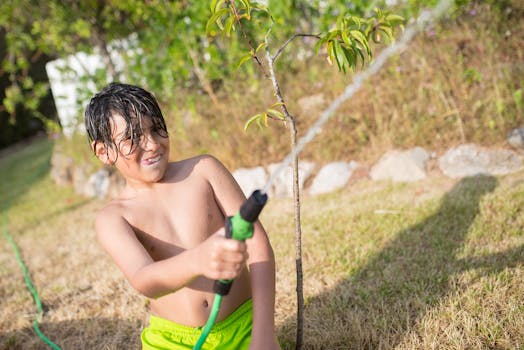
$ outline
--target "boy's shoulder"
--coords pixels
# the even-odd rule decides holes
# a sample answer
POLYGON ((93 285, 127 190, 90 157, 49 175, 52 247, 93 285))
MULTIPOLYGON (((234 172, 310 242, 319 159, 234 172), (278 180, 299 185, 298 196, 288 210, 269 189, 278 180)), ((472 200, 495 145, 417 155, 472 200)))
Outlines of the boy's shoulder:
POLYGON ((171 164, 169 165, 175 168, 175 169, 195 166, 197 165, 201 166, 202 165, 206 165, 210 163, 220 163, 220 162, 217 158, 212 155, 208 154, 201 154, 203 155, 199 155, 184 159, 169 163, 171 164))
POLYGON ((171 178, 193 176, 202 176, 206 178, 210 176, 214 176, 215 173, 220 172, 227 171, 224 165, 215 157, 209 154, 204 154, 170 163, 168 168, 167 179, 171 178))
MULTIPOLYGON (((168 163, 169 165, 163 182, 177 181, 181 179, 185 179, 195 177, 201 177, 207 180, 228 171, 222 163, 215 157, 209 154, 204 154, 168 163)), ((128 209, 129 204, 135 202, 124 194, 125 195, 110 200, 104 207, 100 209, 97 215, 97 219, 104 220, 110 217, 119 216, 125 217, 125 214, 128 209)))
POLYGON ((170 164, 175 166, 176 167, 181 167, 197 165, 200 166, 205 166, 222 165, 222 164, 217 158, 210 154, 202 154, 174 162, 170 163, 170 164))

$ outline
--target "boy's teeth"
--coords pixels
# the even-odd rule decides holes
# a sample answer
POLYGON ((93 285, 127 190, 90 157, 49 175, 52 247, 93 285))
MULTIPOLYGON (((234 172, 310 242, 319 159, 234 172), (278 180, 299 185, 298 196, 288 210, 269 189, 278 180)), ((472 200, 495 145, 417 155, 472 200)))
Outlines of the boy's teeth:
POLYGON ((147 162, 153 162, 159 160, 160 156, 161 155, 157 155, 157 156, 149 158, 146 159, 147 162))

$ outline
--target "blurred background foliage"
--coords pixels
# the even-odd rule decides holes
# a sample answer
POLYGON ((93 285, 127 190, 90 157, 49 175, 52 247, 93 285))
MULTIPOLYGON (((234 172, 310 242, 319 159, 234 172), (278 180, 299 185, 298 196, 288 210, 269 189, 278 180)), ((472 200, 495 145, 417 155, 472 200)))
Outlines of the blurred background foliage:
MULTIPOLYGON (((97 89, 114 79, 141 85, 153 92, 162 104, 171 134, 175 138, 174 157, 182 157, 201 152, 220 153, 226 164, 232 166, 259 164, 262 159, 277 160, 287 148, 283 128, 258 131, 256 137, 243 133, 242 127, 249 116, 275 101, 255 65, 245 64, 239 69, 236 62, 249 51, 238 32, 228 39, 217 32, 206 33, 206 24, 211 14, 208 1, 70 0, 6 0, 0 3, 1 106, 0 111, 0 147, 4 147, 39 130, 57 132, 59 126, 44 68, 46 62, 79 52, 98 53, 104 62, 105 70, 84 79, 95 81, 97 89), (120 69, 109 50, 117 50, 126 62, 120 69)), ((420 37, 414 45, 390 64, 388 70, 368 84, 374 89, 365 89, 330 123, 335 133, 316 142, 321 148, 304 156, 320 159, 353 157, 361 148, 418 144, 434 148, 445 142, 474 141, 492 141, 521 121, 522 111, 522 27, 523 4, 516 0, 457 0, 455 8, 443 24, 435 25, 420 37)), ((368 14, 375 6, 392 9, 407 19, 417 16, 422 9, 435 5, 437 0, 374 1, 370 0, 268 0, 267 4, 275 20, 272 42, 283 42, 295 33, 319 33, 333 28, 339 15, 348 11, 360 16, 368 14)), ((313 55, 314 39, 305 38, 290 45, 277 64, 287 99, 294 108, 291 112, 305 115, 300 122, 306 127, 317 114, 319 110, 302 111, 295 101, 303 96, 320 93, 328 103, 351 79, 351 74, 341 75, 327 63, 325 53, 313 55)), ((266 33, 265 21, 247 22, 247 31, 255 43, 266 33)), ((67 145, 64 150, 87 149, 83 143, 81 148, 67 145)), ((61 137, 59 143, 71 143, 61 137)))

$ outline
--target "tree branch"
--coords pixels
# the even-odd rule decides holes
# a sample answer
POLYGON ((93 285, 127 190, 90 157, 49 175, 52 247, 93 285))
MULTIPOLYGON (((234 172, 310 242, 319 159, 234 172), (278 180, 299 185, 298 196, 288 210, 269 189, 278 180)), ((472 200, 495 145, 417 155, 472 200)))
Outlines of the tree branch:
MULTIPOLYGON (((298 162, 298 154, 295 154, 292 164, 293 178, 294 217, 295 231, 295 251, 296 273, 297 312, 296 350, 302 349, 303 343, 303 319, 304 307, 303 284, 302 249, 302 236, 300 210, 301 206, 300 197, 298 162)), ((277 99, 281 104, 281 108, 289 124, 289 128, 292 150, 296 149, 297 141, 297 130, 294 117, 289 113, 279 86, 274 69, 275 58, 272 57, 269 51, 269 38, 270 29, 265 38, 266 50, 266 58, 269 68, 270 76, 277 99)))
POLYGON ((265 78, 270 78, 264 68, 262 63, 256 54, 255 49, 249 37, 243 27, 235 5, 233 1, 228 0, 227 2, 228 6, 230 6, 235 16, 236 21, 238 24, 241 33, 247 43, 249 47, 253 53, 252 57, 256 62, 259 67, 265 78))
POLYGON ((273 61, 277 61, 276 60, 289 43, 298 37, 312 37, 318 39, 320 39, 320 35, 314 34, 296 33, 291 37, 280 47, 272 58, 273 61))

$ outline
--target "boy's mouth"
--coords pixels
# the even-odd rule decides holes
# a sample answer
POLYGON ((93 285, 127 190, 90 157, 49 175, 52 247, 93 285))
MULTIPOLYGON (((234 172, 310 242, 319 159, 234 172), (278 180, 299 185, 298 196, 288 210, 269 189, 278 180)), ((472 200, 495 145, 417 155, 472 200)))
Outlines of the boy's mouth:
POLYGON ((158 154, 152 157, 147 158, 141 161, 145 165, 151 165, 158 162, 161 159, 162 155, 163 154, 158 154))

